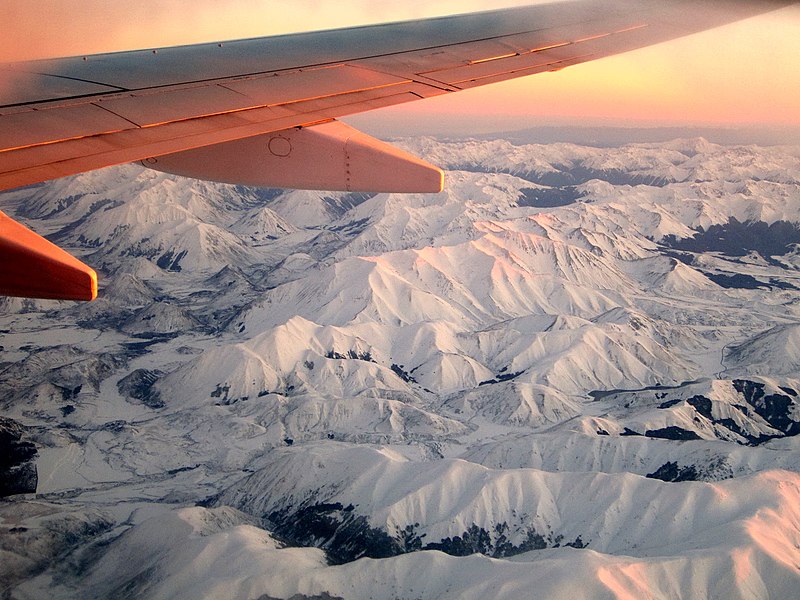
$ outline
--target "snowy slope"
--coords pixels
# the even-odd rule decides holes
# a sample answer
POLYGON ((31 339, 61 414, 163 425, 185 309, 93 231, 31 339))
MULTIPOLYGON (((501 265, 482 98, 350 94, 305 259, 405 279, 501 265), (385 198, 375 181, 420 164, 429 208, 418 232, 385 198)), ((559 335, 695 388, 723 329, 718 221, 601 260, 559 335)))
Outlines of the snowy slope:
POLYGON ((126 165, 3 194, 0 207, 100 268, 102 297, 90 304, 10 299, 0 302, 0 396, 12 479, 37 489, 37 495, 17 495, 0 505, 0 590, 10 598, 487 598, 546 598, 793 597, 798 578, 800 459, 800 273, 800 149, 719 146, 700 139, 599 149, 566 144, 516 146, 504 140, 448 142, 423 137, 401 143, 448 169, 446 190, 438 195, 354 194, 250 189, 186 180, 126 165))

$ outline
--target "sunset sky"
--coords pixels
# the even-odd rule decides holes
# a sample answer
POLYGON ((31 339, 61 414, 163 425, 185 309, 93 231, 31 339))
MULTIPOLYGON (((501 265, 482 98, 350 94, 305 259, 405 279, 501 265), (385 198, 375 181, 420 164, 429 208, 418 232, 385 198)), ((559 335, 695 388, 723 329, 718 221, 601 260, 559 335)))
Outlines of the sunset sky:
MULTIPOLYGON (((680 40, 575 67, 384 110, 369 118, 402 123, 447 122, 489 131, 489 123, 523 121, 527 124, 692 125, 800 125, 800 6, 790 8, 680 40)), ((373 0, 141 0, 133 5, 99 0, 4 0, 0 9, 0 19, 5 25, 0 45, 0 58, 10 60, 90 53, 277 34, 465 12, 525 4, 531 2, 490 2, 475 0, 408 0, 404 2, 373 0)))

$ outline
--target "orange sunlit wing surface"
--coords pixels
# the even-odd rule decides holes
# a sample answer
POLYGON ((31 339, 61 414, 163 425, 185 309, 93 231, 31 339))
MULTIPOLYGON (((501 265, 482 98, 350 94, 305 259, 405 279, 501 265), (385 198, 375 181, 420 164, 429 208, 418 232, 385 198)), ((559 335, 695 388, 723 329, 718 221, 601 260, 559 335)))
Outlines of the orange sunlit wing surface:
POLYGON ((97 279, 95 271, 42 237, 0 212, 0 295, 71 300, 93 300, 97 295, 97 279))

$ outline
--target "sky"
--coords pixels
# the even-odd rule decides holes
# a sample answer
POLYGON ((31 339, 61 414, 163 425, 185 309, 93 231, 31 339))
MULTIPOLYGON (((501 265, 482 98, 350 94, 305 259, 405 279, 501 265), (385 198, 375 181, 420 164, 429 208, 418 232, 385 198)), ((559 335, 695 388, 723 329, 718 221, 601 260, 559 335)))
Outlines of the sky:
MULTIPOLYGON (((405 129, 464 129, 463 133, 493 131, 504 126, 577 125, 652 126, 666 125, 781 126, 800 127, 800 5, 664 44, 548 73, 382 110, 360 118, 378 128, 381 123, 405 129)), ((374 0, 140 0, 134 4, 94 0, 3 0, 0 4, 0 21, 7 25, 0 41, 0 59, 5 61, 153 47, 269 35, 475 11, 531 3, 522 1, 488 2, 481 0, 407 0, 403 2, 374 0)))

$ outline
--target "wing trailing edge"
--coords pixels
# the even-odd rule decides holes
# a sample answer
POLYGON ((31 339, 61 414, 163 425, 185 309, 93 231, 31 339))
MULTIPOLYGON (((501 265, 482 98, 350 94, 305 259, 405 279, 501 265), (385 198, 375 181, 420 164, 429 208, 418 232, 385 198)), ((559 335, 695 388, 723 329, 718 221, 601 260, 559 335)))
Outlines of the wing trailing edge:
POLYGON ((57 246, 0 212, 0 295, 34 298, 70 300, 93 300, 97 295, 97 276, 95 271, 57 246))
POLYGON ((146 159, 140 162, 145 167, 198 179, 261 187, 369 192, 436 193, 443 190, 444 174, 441 169, 398 148, 367 135, 341 122, 333 120, 313 126, 294 128, 146 159))

